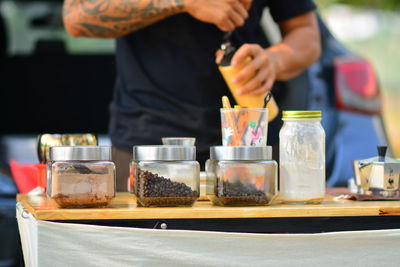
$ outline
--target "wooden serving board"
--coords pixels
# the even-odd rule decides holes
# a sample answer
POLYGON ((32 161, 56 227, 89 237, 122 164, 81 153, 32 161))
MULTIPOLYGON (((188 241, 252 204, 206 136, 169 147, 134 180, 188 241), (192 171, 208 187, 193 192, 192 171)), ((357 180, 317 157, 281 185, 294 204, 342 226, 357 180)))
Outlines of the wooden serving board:
POLYGON ((351 201, 347 200, 339 201, 335 201, 331 196, 327 196, 322 204, 297 205, 277 204, 266 206, 244 207, 223 207, 213 206, 211 202, 207 201, 199 201, 195 203, 193 207, 175 207, 149 208, 137 207, 135 197, 127 193, 118 193, 109 206, 105 208, 77 208, 73 209, 59 208, 57 204, 51 199, 45 196, 41 196, 17 195, 17 201, 22 203, 23 207, 38 220, 114 220, 137 219, 201 219, 224 218, 268 218, 291 217, 337 217, 360 216, 400 216, 400 201, 351 201))

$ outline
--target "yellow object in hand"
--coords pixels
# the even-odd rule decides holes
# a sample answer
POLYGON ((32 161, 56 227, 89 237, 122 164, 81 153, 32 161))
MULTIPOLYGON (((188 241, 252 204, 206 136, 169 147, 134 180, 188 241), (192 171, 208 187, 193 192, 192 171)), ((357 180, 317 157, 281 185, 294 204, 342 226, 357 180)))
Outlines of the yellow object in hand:
MULTIPOLYGON (((224 79, 230 90, 238 105, 243 106, 250 108, 262 108, 264 103, 265 94, 259 95, 252 95, 248 94, 242 95, 238 95, 237 92, 240 87, 248 81, 248 79, 241 84, 236 84, 232 83, 232 80, 237 73, 246 65, 250 63, 252 59, 249 57, 247 57, 244 63, 240 66, 235 68, 231 66, 219 66, 219 69, 224 79)), ((271 121, 278 115, 279 109, 273 97, 272 97, 267 106, 268 110, 268 121, 271 121)))

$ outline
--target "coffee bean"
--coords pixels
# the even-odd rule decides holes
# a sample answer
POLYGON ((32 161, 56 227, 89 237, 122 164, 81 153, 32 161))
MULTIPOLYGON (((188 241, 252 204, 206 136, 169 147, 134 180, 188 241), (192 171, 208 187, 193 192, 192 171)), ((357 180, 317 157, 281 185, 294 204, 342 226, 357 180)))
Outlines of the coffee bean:
POLYGON ((170 179, 148 171, 140 170, 138 167, 135 177, 135 185, 138 187, 134 189, 137 197, 138 204, 142 206, 191 206, 199 196, 198 192, 193 190, 184 183, 176 182, 170 179))
POLYGON ((219 201, 223 205, 265 205, 269 203, 269 200, 266 195, 264 191, 257 189, 254 184, 248 183, 244 184, 238 180, 234 182, 230 182, 221 180, 221 178, 217 178, 217 182, 215 190, 215 194, 219 201))

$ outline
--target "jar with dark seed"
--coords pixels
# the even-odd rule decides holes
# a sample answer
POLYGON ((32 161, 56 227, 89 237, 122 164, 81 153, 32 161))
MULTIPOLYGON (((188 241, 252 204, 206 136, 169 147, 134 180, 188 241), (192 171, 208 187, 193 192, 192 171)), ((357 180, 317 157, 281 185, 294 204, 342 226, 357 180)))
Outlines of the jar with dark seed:
POLYGON ((213 191, 208 192, 212 201, 216 205, 233 206, 256 205, 269 205, 277 194, 277 163, 272 160, 272 148, 266 146, 262 147, 238 146, 234 147, 222 146, 210 147, 210 159, 206 163, 206 167, 207 179, 213 182, 213 191))
POLYGON ((192 206, 199 196, 199 191, 200 169, 199 164, 195 159, 196 150, 194 146, 137 146, 133 148, 133 160, 130 167, 131 171, 132 186, 131 192, 135 194, 137 199, 137 204, 144 207, 183 206, 192 206))

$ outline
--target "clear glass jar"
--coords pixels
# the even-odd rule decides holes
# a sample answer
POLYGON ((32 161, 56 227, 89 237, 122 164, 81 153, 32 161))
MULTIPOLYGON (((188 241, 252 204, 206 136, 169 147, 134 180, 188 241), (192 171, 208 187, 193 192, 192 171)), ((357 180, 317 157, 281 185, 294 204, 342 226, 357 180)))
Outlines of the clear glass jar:
POLYGON ((133 160, 130 167, 131 178, 130 182, 132 191, 136 196, 138 205, 146 207, 153 206, 192 206, 199 196, 199 192, 200 168, 199 163, 195 160, 196 150, 194 146, 137 146, 133 148, 133 160))
POLYGON ((49 160, 47 164, 48 176, 47 194, 61 207, 95 207, 108 205, 115 196, 115 166, 111 159, 111 147, 84 146, 72 146, 68 147, 50 147, 49 160))
POLYGON ((277 163, 272 160, 272 151, 271 147, 231 146, 218 146, 210 148, 210 158, 206 163, 207 180, 213 181, 213 186, 208 194, 215 205, 232 206, 257 205, 265 205, 270 204, 273 199, 277 194, 277 163))
POLYGON ((280 190, 280 194, 283 201, 287 203, 319 203, 324 199, 325 193, 325 133, 321 123, 321 111, 284 111, 283 116, 284 124, 280 131, 280 190))

